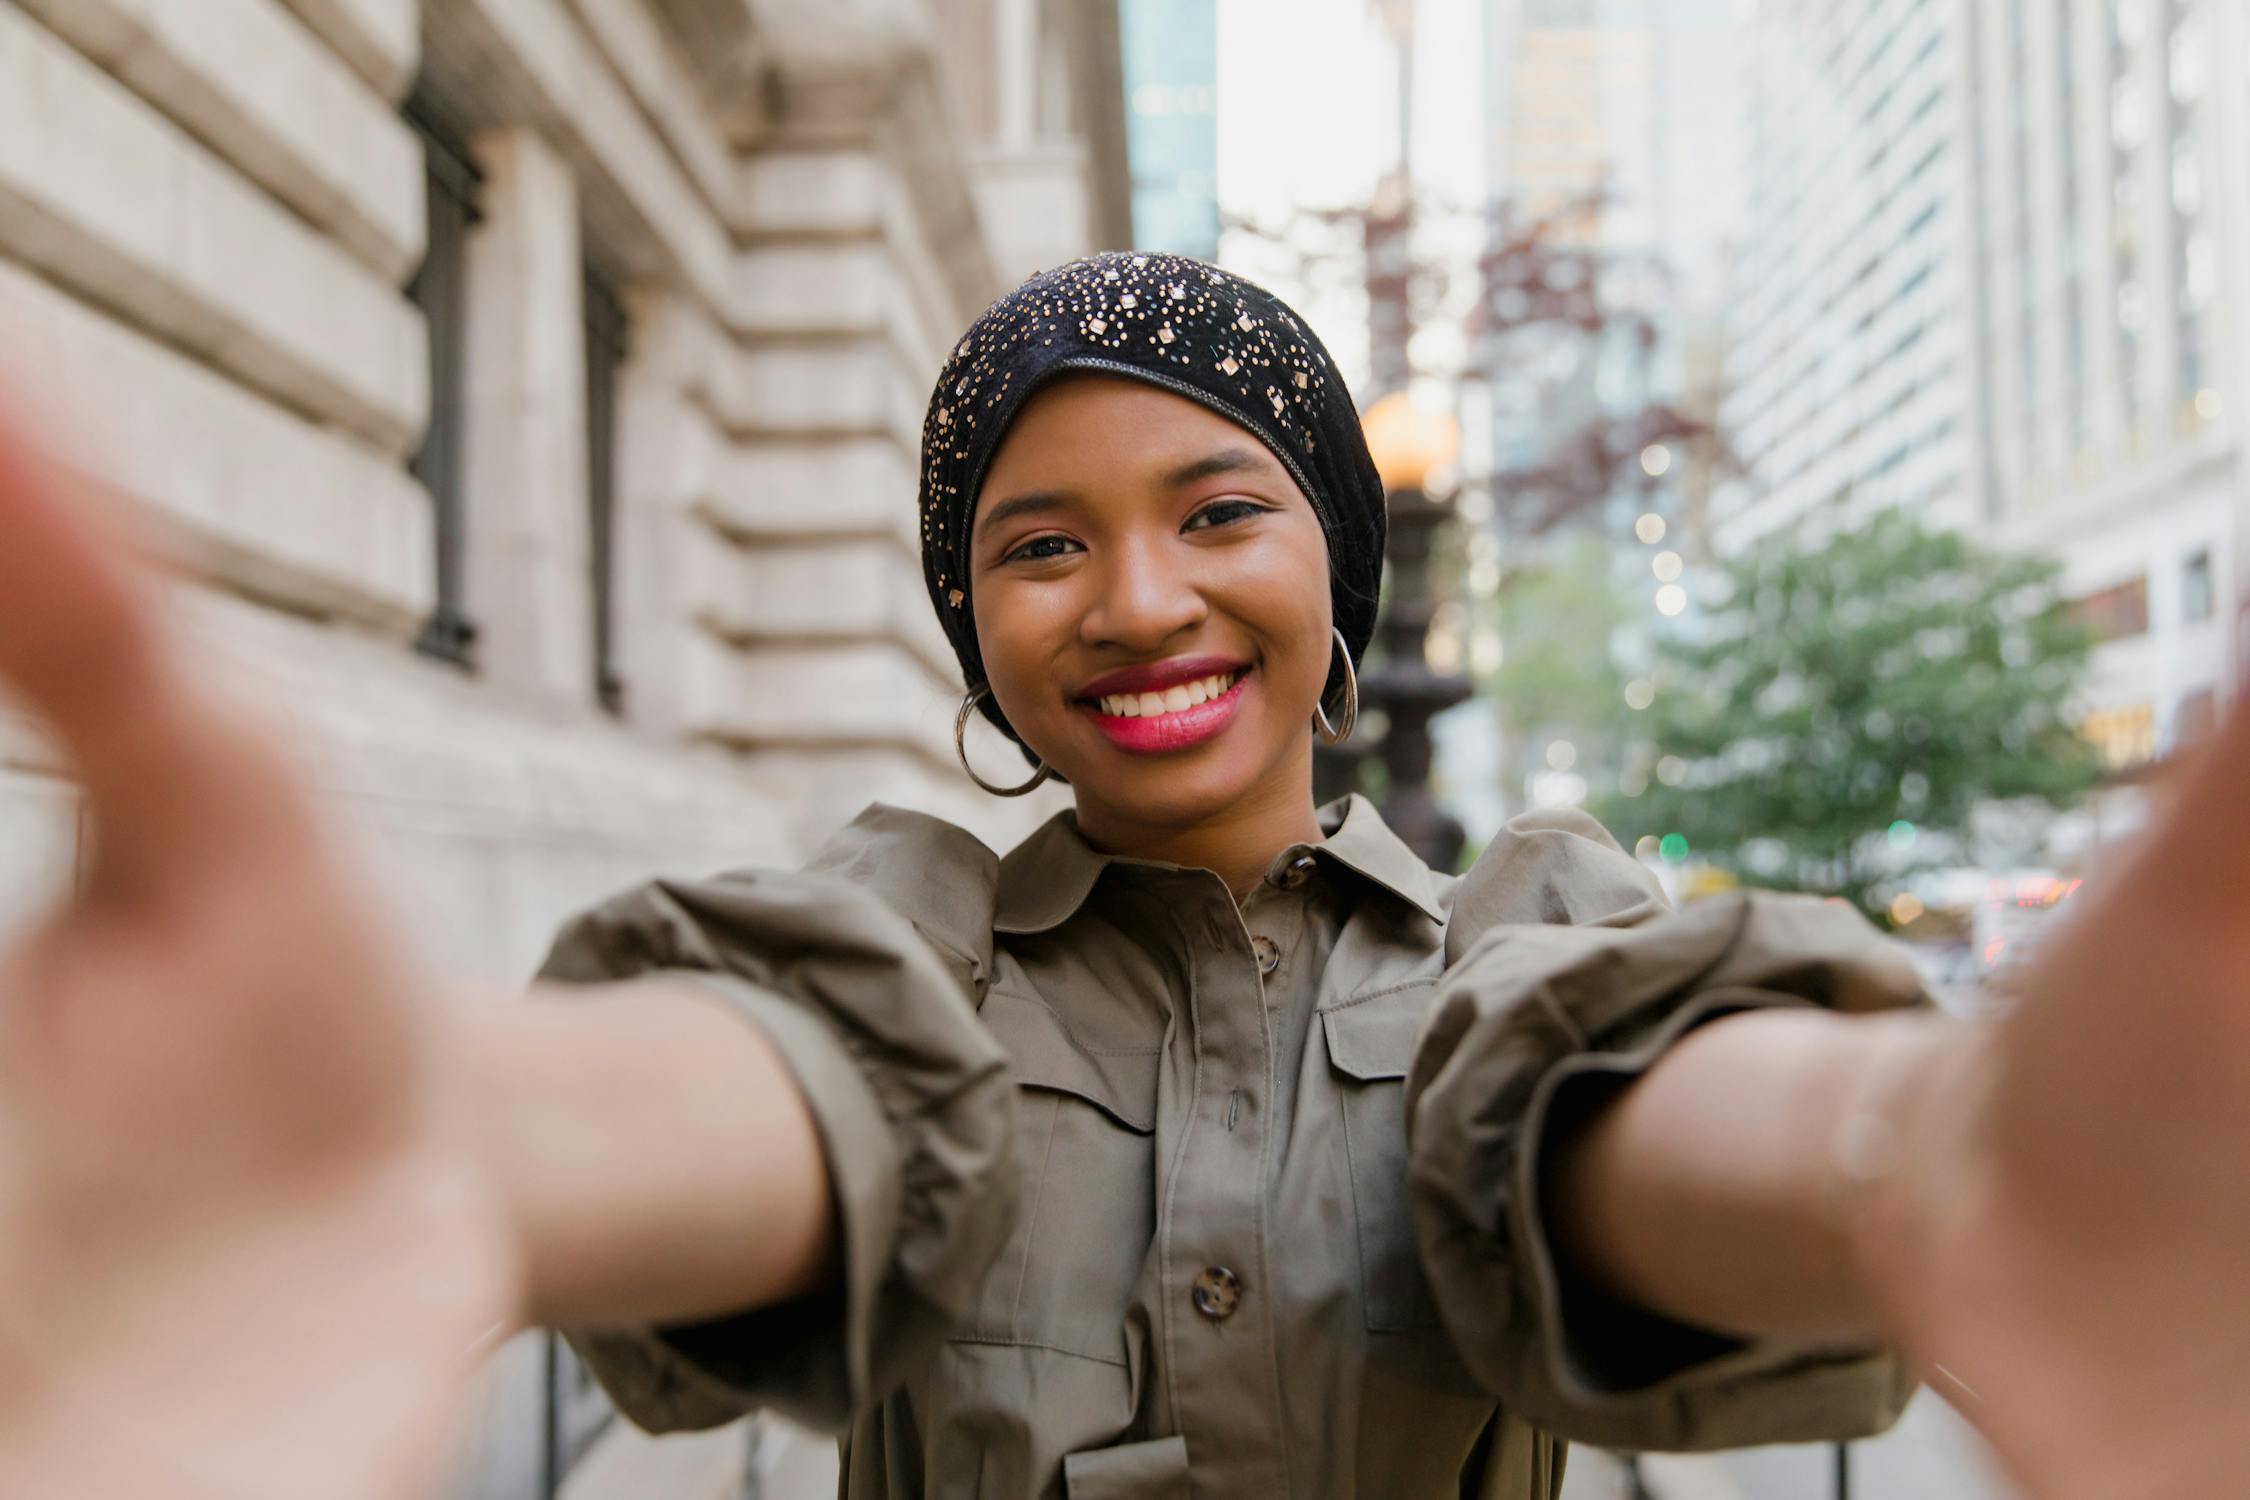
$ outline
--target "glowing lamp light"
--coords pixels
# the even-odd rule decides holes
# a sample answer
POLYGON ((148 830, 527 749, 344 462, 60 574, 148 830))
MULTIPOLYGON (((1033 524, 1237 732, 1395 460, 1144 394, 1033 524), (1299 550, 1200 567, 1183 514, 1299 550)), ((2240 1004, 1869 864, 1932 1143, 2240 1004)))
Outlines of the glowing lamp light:
POLYGON ((1375 402, 1362 418, 1364 437, 1386 491, 1423 489, 1432 473, 1453 463, 1459 452, 1461 437, 1458 423, 1452 416, 1417 406, 1406 392, 1396 392, 1375 402))

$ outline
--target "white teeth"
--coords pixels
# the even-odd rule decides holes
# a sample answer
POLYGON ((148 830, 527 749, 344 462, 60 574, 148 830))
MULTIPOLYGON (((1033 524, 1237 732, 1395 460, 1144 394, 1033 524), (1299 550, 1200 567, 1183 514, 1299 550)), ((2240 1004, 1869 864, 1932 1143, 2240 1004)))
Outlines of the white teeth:
POLYGON ((1234 683, 1234 673, 1223 673, 1191 683, 1176 685, 1159 693, 1153 692, 1104 696, 1097 701, 1104 714, 1119 717, 1141 717, 1177 712, 1224 696, 1234 683))

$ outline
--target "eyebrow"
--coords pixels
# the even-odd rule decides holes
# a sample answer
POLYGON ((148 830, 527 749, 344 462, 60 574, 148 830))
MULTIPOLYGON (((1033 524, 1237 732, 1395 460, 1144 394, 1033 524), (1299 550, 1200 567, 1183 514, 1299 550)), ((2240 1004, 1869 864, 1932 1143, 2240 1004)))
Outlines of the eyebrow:
MULTIPOLYGON (((1237 447, 1220 450, 1176 467, 1165 474, 1160 482, 1168 489, 1179 489, 1223 474, 1260 471, 1265 467, 1260 455, 1246 448, 1237 447)), ((1076 496, 1065 490, 1043 490, 1023 493, 998 503, 980 515, 974 529, 979 533, 998 529, 1025 517, 1050 514, 1069 506, 1076 496)))
POLYGON ((1163 481, 1167 488, 1183 488, 1201 480, 1225 474, 1262 470, 1265 466, 1260 455, 1248 449, 1239 447, 1221 450, 1178 467, 1168 473, 1163 481))

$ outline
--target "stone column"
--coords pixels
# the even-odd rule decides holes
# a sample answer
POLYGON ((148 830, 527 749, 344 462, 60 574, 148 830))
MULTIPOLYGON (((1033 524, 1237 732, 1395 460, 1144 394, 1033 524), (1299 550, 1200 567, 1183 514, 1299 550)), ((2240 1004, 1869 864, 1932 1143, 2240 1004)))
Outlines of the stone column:
POLYGON ((475 663, 485 678, 531 697, 573 704, 591 701, 593 673, 582 265, 576 184, 565 160, 529 129, 482 134, 473 145, 485 177, 484 220, 472 236, 468 252, 465 465, 467 610, 478 631, 475 663))

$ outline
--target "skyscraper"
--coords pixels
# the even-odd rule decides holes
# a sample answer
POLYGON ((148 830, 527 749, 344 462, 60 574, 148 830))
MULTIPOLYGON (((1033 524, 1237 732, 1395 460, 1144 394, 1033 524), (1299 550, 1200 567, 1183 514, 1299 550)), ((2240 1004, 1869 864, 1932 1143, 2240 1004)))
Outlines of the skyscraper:
POLYGON ((1134 245, 1211 260, 1217 258, 1220 222, 1217 194, 1217 22, 1214 0, 1119 0, 1125 81, 1134 245))
POLYGON ((1749 477, 1721 489, 1712 506, 1712 542, 1724 552, 1819 516, 1840 525, 1885 506, 1912 506, 1944 521, 1971 522, 1988 513, 1991 487, 1980 463, 1983 415, 1969 313, 1980 301, 1971 216, 1977 192, 1967 0, 1885 0, 1850 6, 1764 0, 1743 21, 1746 203, 1728 321, 1730 392, 1722 409, 1722 429, 1749 477))
POLYGON ((2245 0, 1884 0, 1859 8, 1763 0, 1746 20, 1749 204, 1730 320, 1732 385, 1723 426, 1748 475, 1714 504, 1713 542, 1725 551, 1774 533, 1844 525, 1888 505, 1979 530, 1991 543, 2055 555, 2099 641, 2085 727, 2118 771, 2159 755, 2209 722, 2238 665, 2246 456, 2239 437, 2250 357, 2250 124, 2241 90, 2214 85, 2250 48, 2245 0))
POLYGON ((1974 328, 1989 424, 1990 520, 1998 540, 2059 555, 2090 624, 2101 638, 2089 731, 2118 770, 2191 738, 2210 720, 2230 672, 2244 484, 2245 317, 2250 311, 2250 128, 2238 79, 2249 44, 2242 0, 1974 0, 1966 9, 1975 42, 1982 212, 1970 223, 1990 295, 1974 328))

